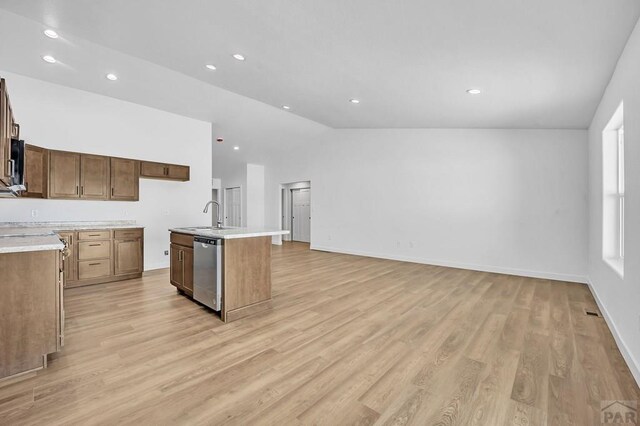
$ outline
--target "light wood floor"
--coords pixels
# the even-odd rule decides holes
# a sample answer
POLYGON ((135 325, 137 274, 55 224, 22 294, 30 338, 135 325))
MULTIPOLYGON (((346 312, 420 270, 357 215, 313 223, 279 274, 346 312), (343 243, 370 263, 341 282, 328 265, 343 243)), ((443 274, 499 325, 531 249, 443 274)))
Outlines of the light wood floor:
POLYGON ((598 425, 601 400, 638 400, 639 391, 602 319, 586 316, 583 309, 596 307, 585 285, 540 280, 344 255, 308 251, 308 246, 291 243, 273 249, 273 311, 225 325, 204 309, 176 293, 164 271, 137 280, 66 290, 66 348, 50 361, 49 368, 25 380, 0 386, 0 424, 181 424, 294 425, 298 424, 541 425, 598 425))

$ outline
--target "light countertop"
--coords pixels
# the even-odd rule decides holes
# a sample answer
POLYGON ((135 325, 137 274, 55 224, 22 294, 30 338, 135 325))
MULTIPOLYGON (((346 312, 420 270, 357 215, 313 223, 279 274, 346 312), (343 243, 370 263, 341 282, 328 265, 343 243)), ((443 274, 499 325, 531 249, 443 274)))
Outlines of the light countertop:
POLYGON ((215 238, 227 239, 248 238, 255 237, 272 236, 285 235, 290 234, 288 230, 253 228, 227 228, 219 229, 203 227, 184 227, 182 228, 175 228, 169 229, 169 231, 178 233, 215 238))
POLYGON ((34 235, 12 236, 0 236, 0 253, 26 252, 52 250, 62 250, 64 245, 56 234, 52 233, 48 235, 34 235))
POLYGON ((32 232, 36 230, 67 231, 92 230, 105 229, 118 229, 145 228, 134 221, 71 221, 67 222, 63 221, 61 222, 0 222, 0 234, 8 229, 21 230, 25 233, 32 232))
POLYGON ((0 222, 0 253, 27 252, 32 251, 55 250, 62 250, 65 246, 60 240, 56 233, 60 231, 73 231, 107 229, 120 229, 143 228, 134 221, 97 221, 95 222, 0 222))

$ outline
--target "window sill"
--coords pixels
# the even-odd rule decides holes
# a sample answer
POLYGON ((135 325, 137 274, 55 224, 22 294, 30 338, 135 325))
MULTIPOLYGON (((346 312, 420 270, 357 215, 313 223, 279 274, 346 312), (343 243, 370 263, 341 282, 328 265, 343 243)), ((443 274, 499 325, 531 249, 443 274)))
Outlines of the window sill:
POLYGON ((617 257, 615 258, 604 258, 604 261, 621 277, 619 278, 624 278, 624 262, 622 258, 617 257))

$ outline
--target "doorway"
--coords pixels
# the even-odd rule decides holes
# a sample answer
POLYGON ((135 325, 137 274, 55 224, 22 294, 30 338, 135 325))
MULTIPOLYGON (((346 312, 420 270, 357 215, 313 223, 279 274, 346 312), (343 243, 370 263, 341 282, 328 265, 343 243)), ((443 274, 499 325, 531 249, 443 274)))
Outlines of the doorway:
MULTIPOLYGON (((216 225, 218 220, 218 215, 221 215, 222 212, 219 212, 220 207, 215 206, 211 206, 212 223, 212 227, 216 225)), ((211 200, 215 201, 219 203, 219 205, 222 205, 220 198, 220 193, 219 189, 213 187, 212 191, 212 195, 211 200)))
POLYGON ((310 188, 300 188, 298 189, 291 189, 291 203, 292 207, 291 212, 291 232, 292 240, 309 243, 310 241, 310 222, 311 218, 310 201, 310 188))
POLYGON ((241 227, 242 220, 241 215, 242 208, 241 189, 240 187, 233 187, 231 188, 225 188, 224 193, 225 201, 224 199, 225 226, 237 227, 241 227))
POLYGON ((311 181, 300 181, 291 183, 283 184, 280 186, 281 192, 281 229, 290 231, 290 234, 281 238, 286 241, 294 241, 310 243, 311 237, 311 181))

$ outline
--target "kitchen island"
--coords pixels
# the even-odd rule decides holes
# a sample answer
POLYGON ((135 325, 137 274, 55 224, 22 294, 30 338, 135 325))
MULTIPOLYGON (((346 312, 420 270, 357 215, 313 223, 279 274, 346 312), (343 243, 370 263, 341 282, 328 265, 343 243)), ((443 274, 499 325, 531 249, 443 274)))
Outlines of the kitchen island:
POLYGON ((171 255, 170 281, 181 293, 204 304, 220 314, 220 318, 227 323, 271 308, 271 252, 272 236, 287 235, 290 231, 262 229, 239 228, 190 227, 170 229, 171 255))

